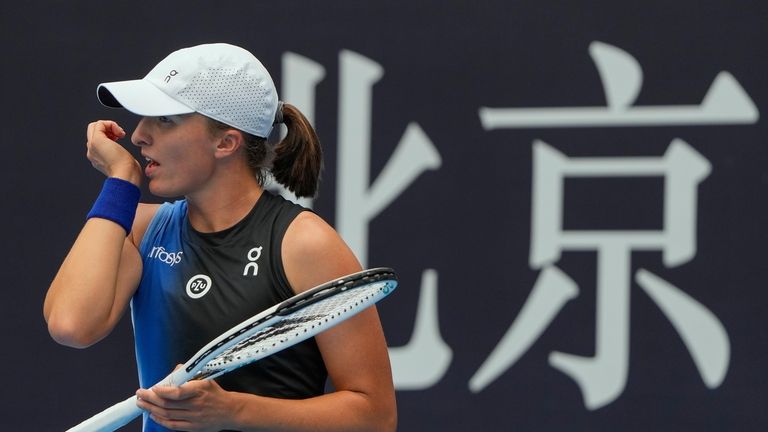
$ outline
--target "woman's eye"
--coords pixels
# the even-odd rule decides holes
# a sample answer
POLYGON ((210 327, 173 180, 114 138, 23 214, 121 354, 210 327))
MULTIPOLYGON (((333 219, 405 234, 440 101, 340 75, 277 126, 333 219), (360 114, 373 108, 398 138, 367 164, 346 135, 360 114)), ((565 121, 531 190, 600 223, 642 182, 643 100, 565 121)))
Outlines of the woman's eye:
POLYGON ((164 123, 171 123, 171 119, 169 117, 165 116, 159 116, 158 119, 159 122, 164 123))

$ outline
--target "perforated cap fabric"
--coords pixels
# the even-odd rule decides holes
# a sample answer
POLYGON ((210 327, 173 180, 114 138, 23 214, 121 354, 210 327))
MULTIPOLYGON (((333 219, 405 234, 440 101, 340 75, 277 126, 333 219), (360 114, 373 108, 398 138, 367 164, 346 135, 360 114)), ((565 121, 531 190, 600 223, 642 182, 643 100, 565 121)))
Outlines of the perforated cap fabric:
POLYGON ((175 51, 160 62, 142 79, 98 84, 97 95, 101 103, 110 107, 122 107, 140 116, 166 116, 197 112, 259 137, 267 137, 272 128, 278 103, 278 95, 271 76, 258 59, 245 49, 224 43, 200 45, 175 51))

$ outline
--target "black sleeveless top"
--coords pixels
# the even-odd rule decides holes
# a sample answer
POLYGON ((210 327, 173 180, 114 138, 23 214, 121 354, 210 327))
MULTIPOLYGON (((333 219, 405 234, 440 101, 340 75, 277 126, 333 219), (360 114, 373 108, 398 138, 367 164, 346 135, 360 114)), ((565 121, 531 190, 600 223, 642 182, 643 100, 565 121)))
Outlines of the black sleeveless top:
MULTIPOLYGON (((178 364, 186 361, 203 346, 227 329, 293 295, 285 274, 281 258, 281 243, 288 226, 304 208, 265 190, 251 212, 233 227, 217 233, 199 233, 192 228, 187 217, 187 204, 185 200, 162 204, 151 222, 141 244, 140 251, 143 261, 143 271, 140 285, 131 302, 140 385, 146 389, 161 380, 178 364)), ((217 378, 223 389, 281 398, 305 398, 323 394, 327 372, 314 338, 217 378)))

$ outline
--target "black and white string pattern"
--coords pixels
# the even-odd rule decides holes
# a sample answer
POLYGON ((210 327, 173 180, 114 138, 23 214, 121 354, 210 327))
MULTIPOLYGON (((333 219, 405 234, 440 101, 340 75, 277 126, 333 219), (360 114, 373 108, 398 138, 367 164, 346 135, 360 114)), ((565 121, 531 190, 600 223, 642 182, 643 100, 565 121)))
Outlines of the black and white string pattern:
POLYGON ((387 282, 378 282, 361 287, 347 290, 300 309, 288 315, 280 321, 271 326, 267 327, 233 346, 220 354, 206 364, 195 379, 210 378, 221 374, 244 363, 248 363, 267 356, 273 352, 281 349, 288 343, 297 338, 308 338, 322 331, 326 325, 335 324, 335 320, 340 317, 366 307, 371 303, 377 293, 388 288, 387 282))

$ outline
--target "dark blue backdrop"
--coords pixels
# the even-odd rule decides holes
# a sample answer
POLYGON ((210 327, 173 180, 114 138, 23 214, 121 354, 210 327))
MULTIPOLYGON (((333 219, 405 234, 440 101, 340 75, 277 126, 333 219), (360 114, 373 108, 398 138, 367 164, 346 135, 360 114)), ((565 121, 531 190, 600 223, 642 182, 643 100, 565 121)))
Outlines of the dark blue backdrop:
POLYGON ((85 125, 95 118, 114 118, 131 130, 137 120, 124 112, 107 110, 96 103, 95 88, 99 82, 141 77, 169 51, 198 43, 224 41, 248 47, 269 67, 285 99, 310 113, 326 149, 326 171, 315 209, 338 228, 369 266, 393 266, 401 276, 401 289, 379 306, 395 366, 401 430, 501 431, 670 430, 764 430, 768 424, 765 267, 766 150, 766 3, 757 1, 591 2, 428 1, 380 2, 61 2, 7 4, 0 16, 2 63, 3 223, 6 239, 0 267, 5 290, 0 310, 4 332, 2 422, 7 430, 61 430, 130 394, 136 387, 130 324, 126 319, 109 338, 82 352, 58 346, 48 337, 41 311, 45 290, 78 231, 102 180, 85 158, 85 125), (553 352, 576 354, 593 367, 591 376, 566 358, 553 352))

